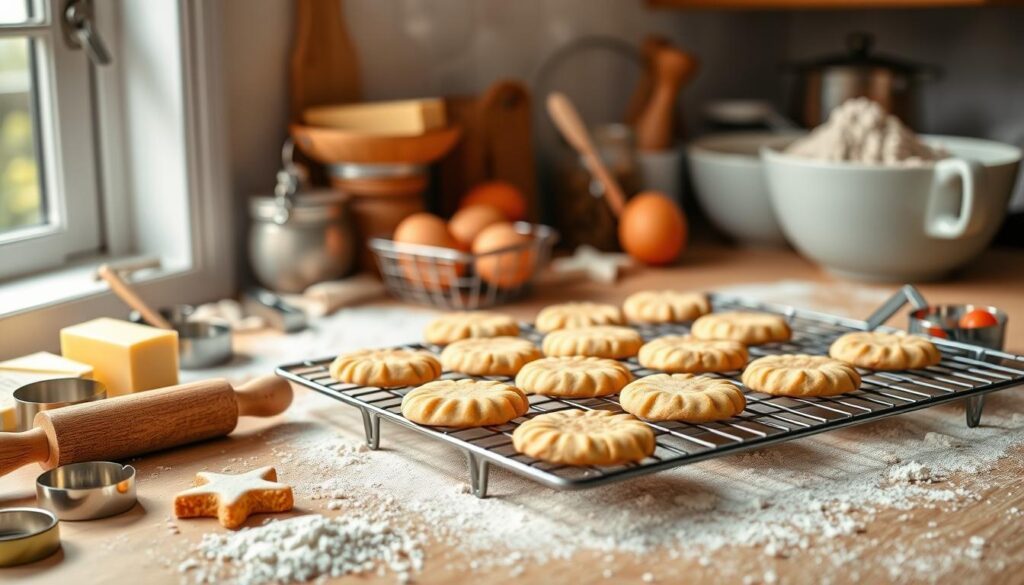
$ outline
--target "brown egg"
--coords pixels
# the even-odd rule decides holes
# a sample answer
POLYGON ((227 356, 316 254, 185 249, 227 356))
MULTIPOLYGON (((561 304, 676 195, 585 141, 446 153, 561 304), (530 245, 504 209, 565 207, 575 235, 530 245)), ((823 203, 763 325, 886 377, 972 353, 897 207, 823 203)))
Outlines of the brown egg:
MULTIPOLYGON (((448 287, 465 272, 465 265, 453 260, 441 258, 427 253, 402 253, 399 257, 399 263, 405 276, 412 284, 421 285, 431 290, 448 287)), ((415 213, 402 220, 395 230, 393 238, 395 242, 452 249, 458 249, 458 242, 452 237, 444 220, 430 213, 415 213)))
POLYGON ((674 262, 685 247, 687 232, 686 218, 675 203, 661 193, 649 191, 638 194, 629 200, 619 219, 618 234, 621 247, 634 258, 644 263, 654 265, 662 265, 674 262))
MULTIPOLYGON (((522 249, 510 250, 477 258, 475 264, 476 273, 486 282, 499 287, 514 287, 523 284, 532 274, 535 261, 534 248, 529 246, 522 249)), ((530 244, 533 240, 532 236, 517 232, 511 223, 504 222, 490 225, 482 230, 475 239, 472 246, 473 253, 479 255, 505 248, 530 244)))
POLYGON ((477 235, 485 228, 493 224, 506 221, 504 214, 500 209, 490 205, 473 205, 461 209, 454 214, 448 223, 448 230, 463 249, 469 250, 477 235))

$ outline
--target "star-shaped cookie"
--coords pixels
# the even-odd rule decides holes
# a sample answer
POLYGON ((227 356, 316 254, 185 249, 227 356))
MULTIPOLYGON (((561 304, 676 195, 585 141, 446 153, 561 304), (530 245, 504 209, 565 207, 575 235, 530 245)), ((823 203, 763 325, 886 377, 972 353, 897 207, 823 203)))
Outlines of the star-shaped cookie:
POLYGON ((241 474, 232 475, 207 472, 198 473, 194 481, 195 487, 180 493, 175 497, 174 508, 177 518, 216 517, 224 527, 232 529, 240 527, 252 513, 286 512, 292 509, 294 501, 291 487, 277 482, 277 473, 273 467, 264 467, 241 474))

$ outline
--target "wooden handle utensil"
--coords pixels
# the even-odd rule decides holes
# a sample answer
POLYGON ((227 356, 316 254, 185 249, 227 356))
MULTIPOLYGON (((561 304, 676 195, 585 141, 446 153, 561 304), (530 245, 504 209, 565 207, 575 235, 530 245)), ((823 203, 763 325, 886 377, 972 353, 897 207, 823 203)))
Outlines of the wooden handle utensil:
POLYGON ((97 275, 107 282, 113 292, 130 307, 138 312, 146 323, 162 329, 173 329, 171 325, 164 317, 147 305, 127 283, 107 264, 103 264, 97 270, 97 275))
POLYGON ((547 103, 548 113, 568 143, 583 156, 589 170, 594 174, 604 187, 606 200, 616 217, 620 215, 625 205, 626 198, 620 186, 599 156, 592 142, 588 131, 574 106, 567 96, 559 92, 554 92, 548 96, 547 103))
POLYGON ((234 429, 240 416, 268 417, 281 413, 290 405, 292 398, 291 386, 285 379, 275 376, 266 376, 251 381, 236 389, 223 379, 208 380, 153 390, 41 412, 35 416, 35 428, 19 433, 0 433, 0 476, 30 463, 39 462, 46 469, 77 462, 119 460, 144 453, 227 435, 234 429))

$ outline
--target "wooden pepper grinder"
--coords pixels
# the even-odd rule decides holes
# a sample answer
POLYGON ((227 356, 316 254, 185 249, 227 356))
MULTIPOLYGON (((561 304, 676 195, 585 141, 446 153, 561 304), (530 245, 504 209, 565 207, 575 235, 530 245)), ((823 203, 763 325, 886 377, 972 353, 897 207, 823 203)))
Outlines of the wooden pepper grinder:
POLYGON ((650 99, 634 125, 638 149, 646 151, 658 151, 670 148, 674 143, 673 131, 675 124, 675 105, 681 89, 693 76, 697 69, 697 62, 694 56, 678 48, 670 46, 662 46, 654 50, 653 67, 653 87, 650 99))
POLYGON ((646 107, 650 99, 653 86, 653 72, 655 55, 660 49, 670 46, 670 42, 666 37, 651 34, 646 36, 642 42, 640 50, 643 67, 635 89, 628 102, 625 117, 627 125, 634 126, 646 107))

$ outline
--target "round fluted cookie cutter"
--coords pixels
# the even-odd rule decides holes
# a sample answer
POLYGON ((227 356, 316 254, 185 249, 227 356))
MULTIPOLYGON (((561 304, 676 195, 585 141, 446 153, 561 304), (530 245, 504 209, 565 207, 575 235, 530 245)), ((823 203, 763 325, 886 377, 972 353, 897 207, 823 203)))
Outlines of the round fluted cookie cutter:
POLYGON ((24 507, 0 509, 0 567, 7 567, 35 562, 51 555, 60 547, 59 521, 56 515, 47 510, 24 507))
POLYGON ((61 466, 45 472, 38 476, 36 483, 37 502, 41 507, 51 511, 61 520, 76 521, 98 519, 122 513, 132 508, 136 502, 135 469, 131 466, 113 462, 85 462, 61 466))

